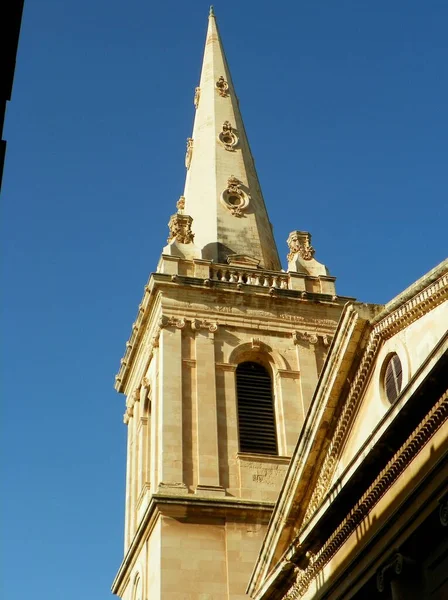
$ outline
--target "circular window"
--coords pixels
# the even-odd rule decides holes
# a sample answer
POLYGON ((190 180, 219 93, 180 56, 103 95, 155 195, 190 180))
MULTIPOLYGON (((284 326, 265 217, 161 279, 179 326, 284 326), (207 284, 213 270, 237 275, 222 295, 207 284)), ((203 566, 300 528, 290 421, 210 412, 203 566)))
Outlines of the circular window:
POLYGON ((402 372, 402 365, 398 355, 395 353, 390 356, 385 364, 383 379, 383 384, 386 396, 390 403, 395 402, 401 392, 403 375, 402 372))

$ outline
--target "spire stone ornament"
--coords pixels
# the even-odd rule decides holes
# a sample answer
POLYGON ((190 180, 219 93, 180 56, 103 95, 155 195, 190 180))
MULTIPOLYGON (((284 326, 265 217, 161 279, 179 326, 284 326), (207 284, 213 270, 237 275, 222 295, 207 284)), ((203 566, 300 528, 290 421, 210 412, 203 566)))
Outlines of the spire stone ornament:
POLYGON ((184 192, 185 210, 195 221, 195 244, 201 249, 203 259, 225 264, 229 255, 244 255, 260 261, 260 267, 271 270, 281 270, 281 265, 253 159, 246 133, 229 67, 225 55, 213 8, 211 8, 200 80, 197 86, 196 107, 193 131, 187 143, 186 163, 187 171, 184 192), (228 188, 228 179, 232 173, 238 181, 239 189, 228 188))

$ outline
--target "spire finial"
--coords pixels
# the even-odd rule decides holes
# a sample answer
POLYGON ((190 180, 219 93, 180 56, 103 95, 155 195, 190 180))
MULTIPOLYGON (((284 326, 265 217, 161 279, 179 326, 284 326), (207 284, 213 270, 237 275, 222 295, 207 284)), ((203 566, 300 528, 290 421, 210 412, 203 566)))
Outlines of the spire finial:
POLYGON ((212 6, 211 4, 209 12, 209 16, 213 16, 213 17, 215 16, 213 4, 212 6))

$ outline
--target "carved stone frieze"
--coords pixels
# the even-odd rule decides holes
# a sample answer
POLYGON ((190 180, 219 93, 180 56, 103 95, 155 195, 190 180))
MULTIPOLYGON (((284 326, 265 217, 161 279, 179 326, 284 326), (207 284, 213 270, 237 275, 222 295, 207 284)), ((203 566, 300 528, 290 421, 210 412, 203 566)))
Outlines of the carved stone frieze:
POLYGON ((197 110, 198 107, 200 98, 200 94, 201 90, 200 87, 196 87, 195 89, 194 100, 194 105, 197 110))
POLYGON ((225 149, 229 151, 234 151, 237 145, 239 140, 237 135, 230 122, 226 120, 223 125, 222 130, 218 137, 219 141, 223 144, 225 149))
POLYGON ((193 220, 191 216, 179 213, 175 213, 177 214, 171 216, 168 225, 170 234, 167 240, 168 244, 169 243, 174 240, 180 243, 187 244, 192 243, 194 239, 194 235, 192 232, 191 227, 193 220))
POLYGON ((232 215, 239 217, 243 217, 243 213, 247 208, 250 201, 250 197, 242 188, 242 184, 233 174, 228 180, 227 187, 221 195, 221 203, 230 211, 232 215))
POLYGON ((299 231, 296 230, 290 233, 287 242, 290 251, 287 256, 288 262, 292 260, 297 253, 305 260, 310 260, 314 258, 315 251, 311 243, 311 234, 307 232, 299 231))
POLYGON ((185 165, 188 170, 189 168, 191 163, 193 148, 193 139, 191 138, 187 138, 186 146, 185 165))
POLYGON ((227 97, 229 94, 229 88, 228 83, 224 78, 223 76, 219 76, 217 83, 216 81, 216 86, 218 93, 221 97, 227 97))

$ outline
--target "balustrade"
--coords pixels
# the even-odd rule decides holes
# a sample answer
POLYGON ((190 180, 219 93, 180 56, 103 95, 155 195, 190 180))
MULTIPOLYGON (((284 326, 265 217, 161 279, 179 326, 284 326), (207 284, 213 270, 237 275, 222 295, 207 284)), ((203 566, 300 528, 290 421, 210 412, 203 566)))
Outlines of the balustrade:
POLYGON ((210 280, 219 281, 230 283, 251 285, 265 287, 269 288, 288 289, 289 285, 289 278, 288 274, 276 274, 257 270, 243 269, 228 267, 212 266, 210 269, 210 280))

